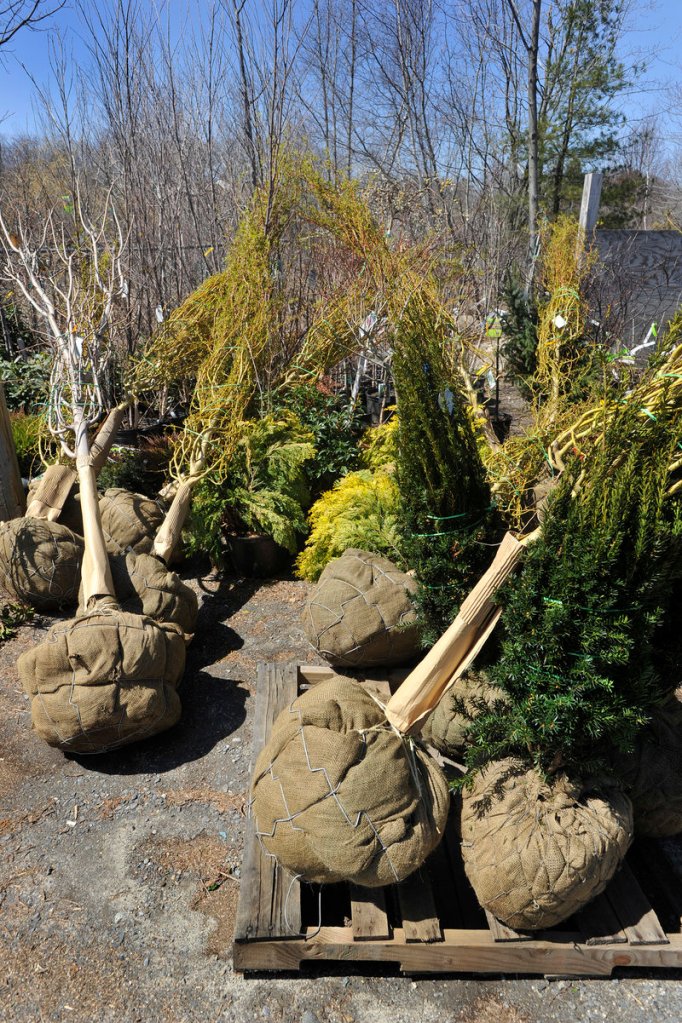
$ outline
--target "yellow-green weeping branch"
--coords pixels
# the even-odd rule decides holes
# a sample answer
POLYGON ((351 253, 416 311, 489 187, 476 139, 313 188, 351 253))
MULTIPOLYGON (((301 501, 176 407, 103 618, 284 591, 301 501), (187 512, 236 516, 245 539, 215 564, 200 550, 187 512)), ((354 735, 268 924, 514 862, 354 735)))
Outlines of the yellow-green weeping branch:
POLYGON ((332 187, 316 169, 309 158, 291 157, 283 162, 281 174, 271 195, 259 190, 243 216, 228 255, 225 270, 204 282, 168 319, 135 367, 133 386, 135 393, 184 380, 194 380, 195 387, 185 431, 176 449, 173 472, 180 475, 195 437, 211 427, 214 439, 210 455, 214 474, 226 476, 245 421, 255 412, 268 411, 269 394, 291 384, 315 380, 344 358, 359 353, 367 342, 359 326, 371 311, 375 312, 387 341, 394 346, 400 343, 400 323, 408 308, 428 310, 429 318, 441 321, 443 339, 453 336, 451 356, 459 369, 462 341, 455 338, 454 323, 445 306, 432 252, 427 248, 392 249, 353 182, 332 187), (280 252, 292 243, 298 250, 348 266, 348 272, 319 297, 303 329, 301 311, 280 264, 280 252))

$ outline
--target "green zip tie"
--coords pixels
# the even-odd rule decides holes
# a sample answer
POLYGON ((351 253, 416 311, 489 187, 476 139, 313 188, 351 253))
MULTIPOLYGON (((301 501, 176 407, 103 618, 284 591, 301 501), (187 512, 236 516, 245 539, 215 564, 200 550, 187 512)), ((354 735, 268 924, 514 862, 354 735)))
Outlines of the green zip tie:
POLYGON ((448 516, 438 516, 426 515, 425 517, 433 521, 448 521, 456 519, 464 518, 468 517, 469 513, 464 512, 448 516))
MULTIPOLYGON (((427 515, 424 517, 436 522, 449 521, 457 519, 470 517, 471 513, 463 512, 447 516, 441 516, 427 515)), ((493 510, 498 506, 493 502, 486 508, 485 512, 493 510)), ((482 518, 477 521, 482 521, 482 518)))
POLYGON ((559 286, 561 287, 557 288, 554 294, 557 295, 563 295, 572 297, 579 301, 581 300, 578 292, 568 287, 564 286, 559 286))

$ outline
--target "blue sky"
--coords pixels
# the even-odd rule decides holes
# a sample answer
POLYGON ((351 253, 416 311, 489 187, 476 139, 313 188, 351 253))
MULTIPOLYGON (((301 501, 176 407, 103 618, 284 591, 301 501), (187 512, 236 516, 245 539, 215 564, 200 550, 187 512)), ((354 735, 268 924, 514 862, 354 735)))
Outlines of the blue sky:
MULTIPOLYGON (((632 122, 650 113, 658 113, 671 118, 670 128, 671 138, 682 137, 682 109, 677 110, 661 87, 682 82, 682 0, 633 0, 632 29, 623 42, 623 54, 633 54, 647 62, 648 69, 633 94, 627 98, 627 112, 632 122)), ((33 102, 35 91, 29 76, 33 77, 39 86, 45 87, 49 80, 49 40, 56 27, 62 32, 75 59, 86 59, 85 48, 79 41, 80 22, 77 12, 70 6, 56 15, 49 23, 50 28, 35 32, 23 31, 16 36, 11 45, 3 50, 0 66, 0 133, 6 137, 31 132, 34 124, 33 102)), ((171 22, 178 32, 186 22, 198 18, 203 6, 201 0, 169 0, 171 22)))

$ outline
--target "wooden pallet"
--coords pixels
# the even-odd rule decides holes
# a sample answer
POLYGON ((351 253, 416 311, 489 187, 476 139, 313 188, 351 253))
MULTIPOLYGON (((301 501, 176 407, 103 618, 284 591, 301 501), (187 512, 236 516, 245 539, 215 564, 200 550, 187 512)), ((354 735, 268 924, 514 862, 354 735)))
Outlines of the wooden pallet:
MULTIPOLYGON (((482 911, 465 876, 453 823, 449 825, 444 840, 421 870, 401 884, 370 890, 345 884, 325 886, 301 884, 263 852, 249 820, 245 846, 233 950, 234 968, 241 971, 296 971, 305 961, 358 961, 398 964, 402 971, 415 974, 438 973, 525 974, 551 976, 609 976, 615 967, 682 968, 682 890, 660 844, 652 841, 636 843, 621 870, 606 891, 576 917, 547 932, 517 933, 482 911)), ((274 718, 304 689, 333 676, 333 670, 323 667, 264 664, 259 666, 253 739, 254 759, 267 740, 274 718)))

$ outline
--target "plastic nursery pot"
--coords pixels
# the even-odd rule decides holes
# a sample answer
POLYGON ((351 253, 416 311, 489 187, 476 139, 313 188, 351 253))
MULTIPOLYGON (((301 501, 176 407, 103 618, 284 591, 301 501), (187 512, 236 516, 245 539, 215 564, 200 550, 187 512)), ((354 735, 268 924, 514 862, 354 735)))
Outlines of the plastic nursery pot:
POLYGON ((234 569, 238 575, 256 578, 268 578, 276 575, 287 567, 290 557, 287 551, 268 536, 263 534, 252 534, 243 536, 233 535, 228 536, 228 545, 234 569))

